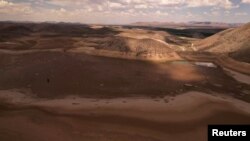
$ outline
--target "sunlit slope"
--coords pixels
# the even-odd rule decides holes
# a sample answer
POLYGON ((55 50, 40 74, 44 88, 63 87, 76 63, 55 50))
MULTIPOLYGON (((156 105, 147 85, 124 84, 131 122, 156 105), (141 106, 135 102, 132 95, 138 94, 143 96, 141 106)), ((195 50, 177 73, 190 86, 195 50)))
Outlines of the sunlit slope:
POLYGON ((243 61, 250 62, 250 23, 247 24, 238 28, 233 29, 229 29, 221 32, 212 36, 202 40, 194 43, 195 46, 201 51, 207 51, 217 53, 228 53, 233 57, 239 60, 243 61))

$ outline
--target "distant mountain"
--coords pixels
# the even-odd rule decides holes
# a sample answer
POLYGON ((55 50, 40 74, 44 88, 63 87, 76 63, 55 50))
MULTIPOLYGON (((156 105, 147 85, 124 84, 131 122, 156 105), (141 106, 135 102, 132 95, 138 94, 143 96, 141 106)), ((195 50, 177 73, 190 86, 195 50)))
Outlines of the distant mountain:
POLYGON ((170 26, 185 26, 186 24, 187 23, 182 23, 168 22, 134 22, 136 23, 131 23, 131 25, 140 26, 155 26, 159 27, 170 26))
POLYGON ((215 22, 211 22, 207 21, 203 22, 193 21, 189 21, 191 22, 185 22, 187 23, 181 22, 182 23, 168 22, 136 22, 131 24, 131 25, 138 26, 146 26, 163 27, 203 27, 220 28, 227 28, 238 27, 244 25, 241 23, 231 23, 215 22))
POLYGON ((250 23, 249 23, 242 26, 241 27, 228 29, 224 31, 218 33, 212 36, 202 40, 195 43, 193 44, 201 51, 205 51, 217 53, 228 53, 233 57, 236 59, 247 62, 250 62, 250 23))
POLYGON ((216 22, 208 22, 210 21, 205 22, 207 21, 203 22, 192 21, 188 22, 188 25, 197 26, 204 26, 219 27, 238 27, 243 25, 243 23, 230 23, 216 22))

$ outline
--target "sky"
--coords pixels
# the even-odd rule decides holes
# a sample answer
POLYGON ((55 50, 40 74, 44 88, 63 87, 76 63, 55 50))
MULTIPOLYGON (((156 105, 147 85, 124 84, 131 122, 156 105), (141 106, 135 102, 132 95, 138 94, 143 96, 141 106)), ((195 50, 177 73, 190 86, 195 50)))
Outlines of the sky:
POLYGON ((0 0, 0 21, 30 21, 41 22, 45 21, 56 22, 73 22, 103 24, 127 24, 135 22, 177 22, 200 21, 225 22, 230 23, 243 23, 250 22, 250 0, 0 0))

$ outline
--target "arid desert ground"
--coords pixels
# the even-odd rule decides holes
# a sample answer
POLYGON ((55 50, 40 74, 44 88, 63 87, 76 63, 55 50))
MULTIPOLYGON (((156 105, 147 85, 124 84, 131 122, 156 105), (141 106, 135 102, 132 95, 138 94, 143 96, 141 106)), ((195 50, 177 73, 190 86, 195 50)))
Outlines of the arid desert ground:
POLYGON ((238 27, 230 28, 188 28, 184 29, 172 28, 158 28, 149 26, 133 25, 122 26, 118 25, 91 25, 60 23, 30 23, 0 22, 0 141, 117 141, 207 141, 207 124, 250 124, 250 23, 238 27))

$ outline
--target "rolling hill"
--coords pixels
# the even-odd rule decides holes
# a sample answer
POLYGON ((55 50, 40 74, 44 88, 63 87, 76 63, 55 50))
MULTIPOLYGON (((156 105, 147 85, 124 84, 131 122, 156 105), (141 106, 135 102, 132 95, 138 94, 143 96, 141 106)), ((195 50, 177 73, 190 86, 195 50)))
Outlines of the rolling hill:
POLYGON ((246 62, 250 62, 250 23, 249 23, 237 28, 233 28, 225 30, 205 39, 195 42, 194 44, 198 49, 200 51, 204 52, 208 52, 219 53, 228 54, 234 58, 234 59, 246 62))

